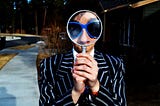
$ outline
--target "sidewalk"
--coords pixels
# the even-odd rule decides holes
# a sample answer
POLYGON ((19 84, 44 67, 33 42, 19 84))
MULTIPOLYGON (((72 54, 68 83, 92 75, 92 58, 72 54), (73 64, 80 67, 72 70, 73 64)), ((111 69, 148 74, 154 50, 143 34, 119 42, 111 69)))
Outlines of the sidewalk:
POLYGON ((37 76, 36 61, 37 56, 38 52, 38 47, 32 47, 32 48, 25 50, 21 50, 5 49, 1 50, 0 53, 2 52, 5 53, 17 53, 18 51, 18 55, 17 55, 4 66, 3 69, 0 70, 0 106, 38 106, 39 93, 37 76))

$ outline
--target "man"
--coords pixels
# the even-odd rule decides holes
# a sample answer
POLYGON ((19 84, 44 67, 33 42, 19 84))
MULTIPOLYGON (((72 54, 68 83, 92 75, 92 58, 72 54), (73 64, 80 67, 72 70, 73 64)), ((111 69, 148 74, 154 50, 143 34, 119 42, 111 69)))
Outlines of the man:
POLYGON ((124 74, 125 72, 123 63, 121 59, 108 54, 105 54, 94 49, 96 41, 101 33, 101 30, 98 28, 102 28, 98 19, 97 20, 96 13, 85 10, 74 17, 71 22, 68 23, 68 33, 70 37, 73 42, 73 49, 63 54, 58 54, 51 57, 45 59, 41 62, 40 69, 40 80, 39 84, 40 92, 40 106, 72 106, 76 105, 83 106, 87 105, 87 106, 91 105, 96 106, 126 106, 125 89, 124 74), (82 52, 82 46, 86 46, 84 54, 82 52))

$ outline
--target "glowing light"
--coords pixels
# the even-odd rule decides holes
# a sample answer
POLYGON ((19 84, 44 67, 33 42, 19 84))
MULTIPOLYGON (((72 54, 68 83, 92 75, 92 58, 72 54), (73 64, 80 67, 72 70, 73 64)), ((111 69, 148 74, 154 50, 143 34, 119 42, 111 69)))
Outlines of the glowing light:
POLYGON ((32 1, 31 0, 27 0, 28 4, 32 1))
POLYGON ((13 5, 13 9, 16 10, 16 3, 14 1, 13 5))

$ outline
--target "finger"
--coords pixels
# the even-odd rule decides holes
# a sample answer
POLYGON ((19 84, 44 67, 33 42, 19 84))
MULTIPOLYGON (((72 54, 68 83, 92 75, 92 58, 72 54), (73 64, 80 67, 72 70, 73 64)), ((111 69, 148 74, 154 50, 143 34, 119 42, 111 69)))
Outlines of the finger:
POLYGON ((87 72, 85 73, 91 74, 92 72, 92 68, 91 68, 86 65, 77 65, 79 66, 74 66, 74 68, 75 72, 80 71, 87 72))
POLYGON ((80 65, 78 66, 74 66, 75 73, 83 77, 90 78, 88 79, 94 78, 98 76, 98 69, 99 71, 98 67, 93 65, 94 66, 89 67, 86 65, 80 65), (80 74, 82 73, 79 74, 79 71, 84 73, 80 74), (85 73, 86 73, 86 74, 85 75, 85 73), (91 76, 93 77, 90 77, 91 76))
POLYGON ((97 65, 97 61, 90 55, 86 53, 80 53, 76 55, 78 59, 79 58, 86 58, 87 59, 95 65, 97 65))
POLYGON ((78 57, 75 62, 74 65, 77 66, 82 65, 86 65, 91 68, 97 66, 97 62, 95 61, 93 62, 88 59, 89 58, 82 57, 78 57))
MULTIPOLYGON (((82 70, 82 71, 75 71, 74 74, 78 75, 78 76, 85 78, 85 79, 90 79, 93 75, 85 70, 82 70)), ((81 69, 80 69, 81 70, 81 69)))
POLYGON ((72 72, 73 79, 77 82, 83 82, 87 79, 84 77, 79 75, 74 72, 73 74, 72 72))

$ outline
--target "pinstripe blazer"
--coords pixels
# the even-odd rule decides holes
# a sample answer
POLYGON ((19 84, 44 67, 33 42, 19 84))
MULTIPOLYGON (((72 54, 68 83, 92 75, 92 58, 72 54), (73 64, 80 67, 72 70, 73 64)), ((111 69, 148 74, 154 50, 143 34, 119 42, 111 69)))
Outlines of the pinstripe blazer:
MULTIPOLYGON (((73 86, 73 81, 72 77, 71 70, 73 66, 73 55, 72 51, 70 51, 64 54, 58 54, 42 60, 40 64, 40 76, 39 85, 40 95, 39 102, 40 106, 71 106, 78 105, 74 104, 72 100, 71 93, 73 86)), ((100 88, 97 96, 94 96, 88 92, 88 96, 85 97, 86 92, 83 93, 80 97, 78 104, 84 106, 86 105, 89 106, 89 105, 94 106, 125 106, 127 105, 126 101, 125 90, 125 85, 124 76, 125 72, 124 65, 122 59, 106 54, 101 53, 97 51, 95 51, 94 56, 95 60, 98 62, 99 72, 98 74, 98 78, 100 82, 100 88)))

